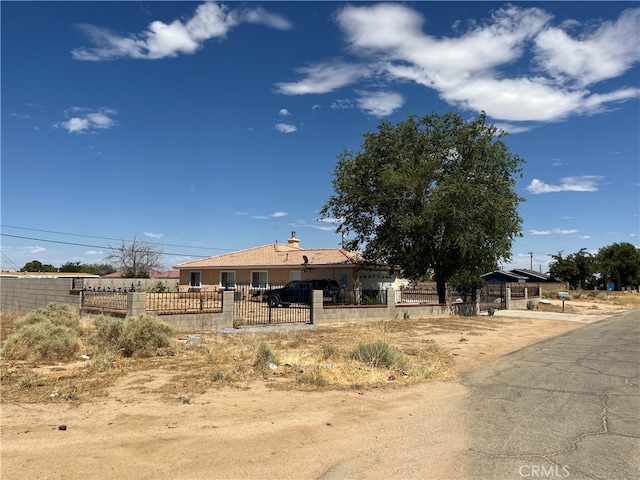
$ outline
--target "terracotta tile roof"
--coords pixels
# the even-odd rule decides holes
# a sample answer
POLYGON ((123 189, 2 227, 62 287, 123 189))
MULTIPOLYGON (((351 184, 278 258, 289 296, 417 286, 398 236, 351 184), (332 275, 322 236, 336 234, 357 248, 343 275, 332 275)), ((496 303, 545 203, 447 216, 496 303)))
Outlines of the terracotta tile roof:
POLYGON ((304 261, 303 256, 307 257, 310 265, 336 265, 355 264, 360 257, 357 253, 335 248, 313 249, 307 249, 283 244, 276 243, 266 245, 179 264, 172 267, 177 269, 198 268, 253 267, 282 267, 303 265, 304 261))

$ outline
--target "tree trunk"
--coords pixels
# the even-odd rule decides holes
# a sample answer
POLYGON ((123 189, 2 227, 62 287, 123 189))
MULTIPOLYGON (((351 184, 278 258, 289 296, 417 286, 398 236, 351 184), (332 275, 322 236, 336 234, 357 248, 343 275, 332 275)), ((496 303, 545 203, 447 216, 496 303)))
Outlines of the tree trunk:
POLYGON ((438 296, 438 300, 439 304, 446 304, 446 282, 437 278, 436 279, 436 287, 438 296))

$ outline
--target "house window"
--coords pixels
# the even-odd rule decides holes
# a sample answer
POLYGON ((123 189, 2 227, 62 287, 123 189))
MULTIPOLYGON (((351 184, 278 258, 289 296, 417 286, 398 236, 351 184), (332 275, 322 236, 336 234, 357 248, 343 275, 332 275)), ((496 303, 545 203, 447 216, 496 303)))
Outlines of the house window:
POLYGON ((302 277, 301 276, 302 272, 299 270, 295 270, 290 272, 290 280, 292 281, 297 280, 301 280, 302 277))
POLYGON ((221 271, 220 276, 220 281, 221 287, 226 289, 231 288, 235 288, 236 284, 236 271, 221 271))
POLYGON ((267 288, 268 284, 268 271, 251 271, 251 288, 267 288))
POLYGON ((194 271, 190 272, 190 279, 189 286, 192 287, 201 287, 201 272, 199 271, 194 271))

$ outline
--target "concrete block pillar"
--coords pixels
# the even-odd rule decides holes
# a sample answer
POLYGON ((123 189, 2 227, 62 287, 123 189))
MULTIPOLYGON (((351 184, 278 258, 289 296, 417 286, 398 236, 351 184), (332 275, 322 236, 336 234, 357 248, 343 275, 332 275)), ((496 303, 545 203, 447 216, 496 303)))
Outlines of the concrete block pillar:
POLYGON ((511 308, 511 288, 509 287, 505 287, 505 308, 506 310, 510 310, 511 308))
POLYGON ((143 315, 146 311, 146 292, 127 292, 127 316, 138 316, 143 315))
POLYGON ((310 308, 310 323, 313 324, 322 323, 323 301, 323 290, 312 290, 312 296, 310 308))

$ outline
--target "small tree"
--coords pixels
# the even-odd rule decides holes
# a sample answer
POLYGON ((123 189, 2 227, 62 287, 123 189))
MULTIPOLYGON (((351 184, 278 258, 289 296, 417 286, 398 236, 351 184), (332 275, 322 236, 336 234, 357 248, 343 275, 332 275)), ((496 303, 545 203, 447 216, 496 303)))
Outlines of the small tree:
POLYGON ((140 241, 135 238, 128 244, 123 240, 119 246, 110 246, 112 253, 104 259, 117 266, 123 273, 123 278, 148 278, 151 270, 162 270, 164 267, 162 260, 163 252, 157 245, 140 241))
POLYGON ((513 239, 520 234, 522 220, 517 211, 522 198, 515 193, 515 175, 520 174, 523 160, 510 152, 500 138, 506 134, 495 126, 486 124, 484 114, 469 123, 458 114, 448 113, 442 116, 435 114, 419 118, 410 114, 408 120, 394 125, 382 120, 376 133, 365 133, 361 151, 355 152, 345 149, 338 157, 333 184, 335 192, 321 210, 321 216, 341 219, 337 232, 353 239, 346 241, 346 247, 355 251, 364 246, 363 256, 366 260, 377 263, 384 262, 407 279, 418 279, 434 271, 440 304, 446 302, 446 283, 459 272, 487 272, 495 269, 501 259, 510 259, 513 239))

